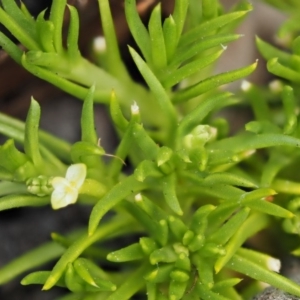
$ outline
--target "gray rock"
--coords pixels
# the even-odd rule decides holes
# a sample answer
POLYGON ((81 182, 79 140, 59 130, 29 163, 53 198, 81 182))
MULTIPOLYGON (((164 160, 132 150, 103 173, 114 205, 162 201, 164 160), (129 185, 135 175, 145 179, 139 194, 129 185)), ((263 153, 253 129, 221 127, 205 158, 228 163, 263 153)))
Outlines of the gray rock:
MULTIPOLYGON (((300 284, 300 261, 298 258, 294 257, 288 257, 282 261, 282 265, 283 267, 281 273, 283 275, 300 284)), ((273 287, 268 287, 261 293, 253 298, 252 300, 300 300, 300 298, 273 287)))

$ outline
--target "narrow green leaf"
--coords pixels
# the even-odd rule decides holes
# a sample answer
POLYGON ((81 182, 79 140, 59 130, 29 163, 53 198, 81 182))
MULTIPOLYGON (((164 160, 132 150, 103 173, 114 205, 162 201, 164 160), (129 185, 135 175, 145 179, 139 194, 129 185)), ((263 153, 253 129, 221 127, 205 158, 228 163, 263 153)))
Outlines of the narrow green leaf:
POLYGON ((176 0, 175 3, 174 9, 173 16, 175 23, 177 26, 177 39, 178 41, 182 33, 184 26, 188 9, 189 3, 191 1, 185 0, 176 0))
POLYGON ((255 263, 268 270, 272 271, 279 272, 281 267, 281 263, 280 260, 273 257, 267 254, 250 249, 244 248, 240 248, 237 252, 236 254, 255 263))
POLYGON ((187 88, 181 90, 175 94, 172 100, 175 103, 183 102, 200 95, 210 90, 221 86, 227 83, 229 83, 245 77, 252 73, 255 69, 257 65, 257 61, 255 63, 249 66, 232 71, 227 72, 216 75, 199 82, 187 88))
POLYGON ((299 55, 300 55, 300 36, 299 36, 295 38, 292 43, 292 49, 294 54, 299 55))
POLYGON ((125 3, 125 11, 127 23, 129 27, 130 31, 134 38, 134 39, 142 53, 143 56, 148 63, 152 62, 151 61, 152 54, 151 53, 151 43, 148 31, 141 20, 136 7, 136 1, 134 0, 126 0, 125 3))
POLYGON ((55 50, 53 42, 54 24, 50 21, 44 19, 45 11, 42 11, 38 16, 36 20, 36 24, 38 39, 42 49, 46 52, 55 52, 55 50))
POLYGON ((117 127, 121 128, 122 126, 123 136, 114 155, 114 159, 110 162, 108 174, 112 178, 117 178, 119 175, 123 166, 125 165, 124 161, 128 155, 130 155, 132 148, 132 141, 134 134, 134 125, 140 122, 140 115, 139 110, 137 111, 133 110, 133 106, 135 109, 137 106, 135 103, 131 108, 132 112, 130 122, 127 121, 124 117, 117 102, 113 100, 111 103, 111 114, 115 120, 118 124, 117 127))
MULTIPOLYGON (((282 169, 286 166, 291 162, 290 158, 283 154, 278 152, 279 151, 272 151, 268 160, 264 165, 263 171, 261 177, 261 182, 260 186, 263 187, 270 187, 275 177, 281 169, 282 169)), ((273 185, 272 188, 276 189, 273 185)))
POLYGON ((225 92, 217 95, 213 97, 209 97, 205 99, 195 108, 189 113, 183 117, 183 118, 180 122, 177 129, 177 138, 182 139, 184 135, 188 134, 194 128, 202 122, 202 121, 211 111, 225 102, 233 95, 229 92, 225 92))
POLYGON ((178 240, 182 240, 182 239, 187 231, 188 231, 188 227, 185 225, 183 221, 178 218, 173 216, 169 216, 168 221, 169 226, 171 230, 171 231, 178 240))
POLYGON ((118 287, 116 291, 111 294, 110 295, 106 300, 110 300, 131 299, 133 295, 134 295, 140 290, 145 287, 146 282, 143 278, 145 273, 149 270, 149 265, 148 263, 144 263, 138 268, 133 272, 132 272, 130 276, 126 278, 126 280, 118 287))
POLYGON ((171 87, 185 79, 216 61, 224 51, 225 50, 222 50, 217 52, 198 59, 186 64, 175 71, 170 75, 164 79, 162 81, 162 85, 166 88, 167 88, 171 87))
POLYGON ((241 86, 241 88, 244 92, 244 94, 251 105, 255 116, 256 121, 263 121, 268 120, 272 123, 272 118, 269 106, 261 90, 256 86, 245 80, 243 80, 241 86))
POLYGON ((80 258, 76 260, 75 260, 73 264, 75 270, 78 276, 79 276, 86 282, 92 286, 98 287, 98 286, 94 280, 93 276, 90 272, 85 259, 80 259, 80 258))
POLYGON ((191 219, 190 228, 192 230, 197 234, 204 234, 207 227, 207 220, 208 216, 217 208, 215 206, 208 204, 202 206, 195 211, 191 219))
POLYGON ((149 27, 149 32, 151 44, 152 62, 153 65, 155 69, 159 70, 167 65, 167 57, 165 43, 164 38, 161 21, 162 16, 161 15, 161 6, 159 2, 153 10, 151 14, 148 27, 149 27))
POLYGON ((129 213, 145 228, 150 236, 162 246, 164 246, 167 240, 168 236, 168 228, 165 220, 161 220, 158 222, 152 219, 151 217, 138 207, 132 203, 128 201, 124 201, 123 200, 122 205, 127 211, 129 213))
POLYGON ((64 13, 67 1, 68 0, 53 0, 51 7, 49 20, 54 24, 54 29, 53 40, 55 49, 57 53, 61 54, 63 53, 62 34, 63 23, 64 17, 64 13))
MULTIPOLYGON (((183 297, 185 293, 188 286, 188 281, 181 282, 173 279, 174 280, 171 280, 169 287, 169 299, 172 300, 177 300, 184 299, 181 297, 183 297)), ((170 275, 172 278, 173 271, 170 275)))
POLYGON ((282 77, 293 82, 298 83, 300 82, 300 74, 299 72, 294 70, 289 67, 287 67, 280 63, 277 57, 270 59, 267 64, 267 68, 269 72, 277 76, 282 77))
POLYGON ((147 300, 157 300, 157 285, 155 283, 147 282, 146 287, 147 300))
POLYGON ((223 223, 227 220, 237 211, 238 207, 237 203, 232 201, 230 202, 225 202, 220 204, 208 215, 207 219, 208 223, 208 227, 209 233, 216 231, 219 227, 223 225, 223 223))
POLYGON ((181 37, 179 45, 181 47, 185 46, 191 43, 196 39, 199 37, 204 37, 212 33, 213 31, 221 29, 228 24, 235 21, 236 20, 245 16, 249 11, 237 11, 239 12, 235 12, 219 16, 210 20, 206 21, 195 27, 190 30, 181 37))
POLYGON ((222 199, 230 200, 234 199, 238 199, 243 193, 243 191, 242 190, 232 186, 219 184, 218 185, 209 183, 207 183, 202 179, 198 176, 193 174, 188 173, 184 173, 184 177, 190 180, 191 183, 196 184, 198 189, 196 189, 197 193, 201 193, 222 199))
POLYGON ((259 38, 260 37, 256 37, 256 44, 260 52, 264 59, 268 61, 269 60, 274 58, 278 58, 281 63, 288 64, 288 66, 291 58, 291 56, 289 53, 282 51, 259 38))
POLYGON ((25 28, 16 23, 16 21, 13 17, 9 15, 0 7, 0 22, 12 33, 15 38, 28 49, 33 50, 39 50, 40 48, 38 44, 33 37, 31 37, 26 31, 26 26, 25 28))
MULTIPOLYGON (((2 171, 1 169, 0 174, 0 196, 3 196, 11 194, 23 194, 27 192, 27 186, 23 183, 21 183, 13 182, 13 178, 2 178, 1 176, 2 171), (5 181, 5 180, 9 180, 10 181, 5 181)), ((3 198, 0 198, 0 202, 1 200, 3 198)))
POLYGON ((159 167, 163 165, 169 161, 172 157, 173 153, 172 149, 169 148, 165 146, 163 146, 159 148, 158 153, 156 159, 157 166, 159 167))
POLYGON ((67 5, 70 13, 70 20, 67 38, 67 50, 69 58, 74 62, 79 58, 80 54, 78 46, 79 26, 79 17, 76 8, 70 5, 67 5))
POLYGON ((98 141, 98 137, 96 132, 94 118, 93 100, 95 89, 93 85, 89 90, 89 91, 84 101, 82 110, 81 119, 81 139, 82 141, 91 143, 97 145, 98 141))
POLYGON ((155 177, 159 178, 163 176, 163 174, 156 165, 155 163, 149 160, 143 160, 137 167, 134 171, 134 177, 137 181, 142 182, 144 182, 145 179, 149 177, 155 177))
POLYGON ((148 274, 147 274, 143 276, 147 282, 148 281, 154 283, 158 283, 162 282, 169 281, 169 277, 171 272, 173 269, 173 265, 171 264, 163 264, 164 265, 157 267, 156 265, 154 270, 153 268, 148 274))
POLYGON ((217 15, 218 11, 218 1, 216 0, 203 0, 202 3, 202 14, 203 18, 207 20, 208 19, 214 19, 217 15))
MULTIPOLYGON (((88 89, 83 87, 63 78, 52 72, 41 67, 36 66, 31 64, 27 61, 26 56, 27 55, 23 54, 22 59, 22 66, 28 71, 39 78, 40 78, 47 81, 55 86, 59 87, 59 88, 68 93, 78 98, 83 99, 85 98, 87 93, 88 93, 88 89)), ((97 95, 97 91, 95 94, 95 98, 99 99, 100 97, 102 100, 107 97, 101 93, 97 95)))
POLYGON ((38 131, 40 116, 40 107, 37 101, 35 101, 32 97, 31 102, 31 104, 27 116, 25 124, 24 150, 26 154, 31 160, 36 167, 41 167, 42 163, 42 160, 39 149, 39 144, 38 131))
POLYGON ((64 253, 60 258, 54 267, 49 276, 43 287, 43 290, 48 290, 53 287, 63 274, 68 264, 76 260, 80 255, 84 251, 90 246, 96 242, 108 236, 112 236, 126 233, 129 229, 131 233, 133 224, 131 220, 130 222, 127 217, 119 218, 119 215, 118 218, 113 218, 108 222, 93 232, 95 234, 91 235, 85 234, 78 238, 64 253))
MULTIPOLYGON (((39 130, 39 138, 40 144, 42 144, 60 158, 67 162, 69 161, 70 144, 65 141, 51 135, 42 130, 39 130)), ((21 143, 25 142, 24 141, 24 132, 25 126, 24 122, 22 122, 9 116, 3 115, 5 114, 0 113, 0 132, 5 135, 12 138, 21 143)))
POLYGON ((176 261, 177 259, 177 255, 174 250, 172 246, 166 246, 159 249, 155 250, 150 254, 149 259, 150 263, 153 265, 157 265, 160 263, 172 263, 176 261))
MULTIPOLYGON (((13 174, 10 172, 6 170, 1 166, 0 167, 0 180, 4 180, 5 182, 5 180, 12 181, 13 179, 13 174)), ((5 195, 6 194, 6 190, 4 188, 4 193, 2 193, 4 194, 0 193, 1 195, 5 195)))
POLYGON ((290 195, 300 195, 300 186, 299 182, 292 181, 278 178, 279 179, 276 179, 272 182, 271 187, 277 191, 278 193, 282 193, 290 195))
MULTIPOLYGON (((75 264, 79 262, 83 264, 84 264, 85 268, 90 272, 90 274, 94 277, 96 284, 101 278, 106 280, 107 281, 110 277, 107 273, 100 268, 97 262, 94 262, 88 259, 81 257, 76 259, 75 264)), ((92 248, 90 247, 87 250, 92 248)))
POLYGON ((0 33, 0 45, 5 52, 9 54, 9 55, 13 60, 19 64, 21 64, 22 50, 5 35, 1 32, 0 33))
POLYGON ((228 43, 238 39, 242 36, 238 34, 217 34, 219 35, 207 36, 209 37, 200 38, 191 45, 181 46, 177 49, 173 59, 170 63, 169 69, 175 66, 177 66, 199 54, 205 50, 217 47, 219 48, 215 51, 220 51, 228 43))
POLYGON ((14 208, 25 207, 36 207, 48 205, 50 201, 48 196, 42 197, 31 195, 24 195, 20 194, 22 195, 11 195, 5 196, 0 198, 0 211, 1 211, 14 208))
POLYGON ((212 173, 207 176, 204 180, 206 182, 208 182, 220 184, 220 183, 232 185, 237 186, 252 188, 257 188, 257 186, 254 182, 240 176, 241 175, 236 175, 231 173, 221 172, 215 172, 217 173, 212 173))
POLYGON ((7 0, 2 0, 1 3, 2 4, 4 9, 8 14, 16 23, 21 28, 25 29, 27 33, 30 37, 32 40, 36 40, 36 31, 34 19, 31 15, 31 18, 28 18, 28 16, 24 15, 23 11, 20 9, 15 1, 7 0))
MULTIPOLYGON (((192 239, 187 245, 188 248, 191 252, 195 252, 201 249, 205 244, 205 237, 202 235, 200 234, 196 234, 192 239)), ((203 223, 205 223, 204 221, 203 223)))
POLYGON ((231 269, 246 275, 256 280, 260 281, 265 282, 279 289, 287 292, 300 297, 300 288, 298 284, 290 280, 285 277, 278 274, 265 269, 264 267, 249 260, 237 254, 235 254, 228 262, 226 266, 231 269))
POLYGON ((163 26, 163 30, 165 49, 168 63, 169 62, 170 62, 176 50, 177 45, 178 41, 177 36, 177 31, 178 27, 173 18, 171 14, 169 17, 165 19, 163 26))
POLYGON ((208 236, 208 241, 210 242, 214 242, 218 244, 223 245, 230 239, 232 235, 236 233, 236 232, 244 222, 248 216, 251 209, 247 208, 243 208, 233 216, 219 229, 212 234, 208 236))
POLYGON ((293 90, 293 88, 289 86, 284 86, 282 93, 282 95, 283 105, 286 117, 286 120, 284 128, 284 134, 292 134, 295 130, 297 126, 297 111, 296 102, 293 90))
MULTIPOLYGON (((161 110, 169 121, 168 130, 171 131, 171 127, 174 127, 177 121, 177 118, 175 110, 168 95, 163 87, 159 81, 153 73, 148 66, 134 49, 129 47, 130 52, 140 72, 147 83, 150 89, 153 93, 156 99, 159 104, 161 110)), ((170 132, 171 138, 172 136, 170 132)))
POLYGON ((215 292, 219 292, 226 288, 235 286, 236 285, 242 281, 242 279, 238 278, 228 278, 230 279, 225 279, 217 282, 215 283, 212 289, 215 292))
POLYGON ((207 147, 210 149, 227 150, 233 151, 234 153, 250 150, 278 146, 291 146, 299 148, 300 146, 300 139, 294 138, 294 137, 281 134, 261 134, 245 133, 236 136, 227 138, 222 140, 210 143, 207 147))
POLYGON ((150 137, 144 128, 143 125, 139 124, 134 124, 133 127, 133 136, 139 146, 147 159, 155 160, 158 154, 159 148, 157 144, 150 137))
MULTIPOLYGON (((50 273, 50 271, 38 271, 29 274, 26 276, 21 280, 21 284, 25 286, 27 285, 38 284, 44 284, 48 277, 50 273)), ((64 281, 65 280, 61 278, 56 284, 56 286, 62 287, 66 287, 66 285, 64 281)))
POLYGON ((139 193, 134 197, 135 203, 140 208, 149 215, 152 219, 157 221, 158 222, 161 220, 167 219, 167 213, 162 209, 155 203, 147 198, 147 197, 139 193))
POLYGON ((245 129, 248 131, 258 134, 278 134, 282 133, 282 131, 279 126, 278 126, 270 121, 251 121, 245 125, 245 129))
POLYGON ((166 176, 162 178, 162 190, 165 200, 167 204, 172 210, 174 212, 178 215, 182 215, 183 213, 178 199, 176 193, 176 177, 174 173, 170 173, 172 174, 166 176))
POLYGON ((145 256, 144 252, 143 252, 141 247, 139 243, 136 243, 129 246, 123 248, 119 250, 112 252, 110 252, 107 256, 107 260, 118 263, 130 261, 143 259, 145 256))
MULTIPOLYGON (((102 279, 98 277, 94 277, 95 282, 97 285, 96 290, 97 288, 96 292, 100 291, 103 292, 107 291, 108 292, 112 292, 116 290, 117 288, 117 286, 113 283, 111 281, 102 279)), ((91 292, 95 292, 95 289, 94 291, 93 287, 92 285, 90 289, 87 289, 87 291, 91 290, 91 292)))
POLYGON ((63 56, 56 53, 46 53, 42 51, 28 51, 26 54, 26 58, 29 63, 33 65, 38 66, 44 67, 50 70, 56 70, 57 74, 61 76, 63 76, 67 78, 70 77, 65 73, 69 72, 71 64, 69 60, 68 60, 63 56))
POLYGON ((113 207, 129 195, 145 189, 147 185, 143 183, 137 181, 133 176, 130 176, 121 181, 117 184, 101 199, 97 203, 94 207, 91 213, 89 221, 89 234, 91 237, 94 233, 100 221, 105 214, 113 207))
POLYGON ((190 272, 191 270, 191 262, 189 256, 183 252, 181 252, 178 256, 178 257, 175 264, 176 268, 190 272))
POLYGON ((67 288, 73 293, 82 292, 86 290, 84 284, 85 286, 85 283, 81 277, 77 274, 72 263, 68 263, 66 267, 65 274, 65 283, 67 288))
POLYGON ((20 4, 20 8, 25 18, 29 20, 28 21, 33 23, 34 25, 34 19, 30 12, 27 8, 25 4, 22 1, 20 4))
POLYGON ((247 192, 246 192, 241 195, 239 199, 239 203, 244 204, 245 204, 254 200, 258 200, 266 198, 277 194, 276 191, 270 188, 259 188, 253 191, 247 192))
POLYGON ((11 173, 14 173, 17 169, 23 165, 28 161, 28 157, 23 153, 18 150, 15 146, 14 141, 13 139, 9 139, 3 144, 5 145, 0 146, 0 166, 11 173))
POLYGON ((107 60, 107 66, 111 75, 124 81, 128 81, 129 77, 128 78, 128 73, 121 58, 120 52, 117 39, 110 7, 109 0, 98 0, 99 7, 102 27, 105 38, 106 44, 106 48, 105 57, 107 60))
POLYGON ((278 205, 272 203, 265 200, 261 200, 257 199, 257 200, 248 201, 242 204, 254 210, 267 214, 272 215, 283 218, 291 218, 295 215, 293 213, 283 208, 278 205))
POLYGON ((125 131, 127 127, 129 122, 128 121, 124 116, 121 110, 119 103, 117 99, 116 94, 113 89, 112 93, 111 91, 110 104, 110 114, 112 121, 113 119, 114 124, 119 130, 123 132, 125 131))
POLYGON ((146 255, 150 255, 153 251, 158 249, 158 245, 157 244, 152 238, 146 237, 142 237, 139 242, 141 246, 142 250, 146 255))
POLYGON ((215 243, 211 242, 211 243, 208 242, 203 245, 203 248, 200 249, 199 253, 203 258, 210 257, 212 258, 212 263, 214 262, 214 258, 212 257, 223 257, 226 253, 225 247, 215 243))
POLYGON ((237 232, 232 237, 225 247, 226 253, 225 255, 217 259, 214 267, 217 274, 224 266, 225 266, 235 253, 248 238, 266 227, 269 223, 269 218, 263 214, 255 213, 250 216, 239 228, 237 232))
MULTIPOLYGON (((196 253, 192 255, 192 262, 196 265, 197 271, 197 273, 199 277, 199 282, 203 287, 210 288, 213 286, 214 282, 214 273, 212 260, 210 258, 201 256, 201 254, 196 253)), ((203 296, 201 293, 201 300, 206 298, 202 298, 203 296)), ((218 299, 213 297, 212 297, 211 299, 218 299)))

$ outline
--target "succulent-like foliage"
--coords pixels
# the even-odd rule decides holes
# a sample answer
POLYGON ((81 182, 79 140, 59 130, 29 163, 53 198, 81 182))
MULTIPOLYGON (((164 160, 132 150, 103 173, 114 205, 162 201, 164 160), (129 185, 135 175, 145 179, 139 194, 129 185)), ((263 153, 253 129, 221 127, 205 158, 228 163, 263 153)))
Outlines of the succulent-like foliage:
POLYGON ((256 62, 249 66, 215 75, 210 70, 230 42, 241 36, 232 33, 232 28, 252 9, 249 4, 242 2, 227 14, 217 1, 176 0, 173 14, 162 20, 160 3, 153 10, 147 27, 141 22, 134 0, 125 0, 125 13, 130 30, 139 49, 129 48, 130 53, 146 84, 144 88, 131 79, 121 59, 115 34, 108 0, 98 0, 106 44, 104 55, 107 61, 102 69, 82 58, 77 45, 79 26, 78 14, 75 8, 60 0, 53 0, 49 19, 44 18, 44 11, 34 21, 23 4, 19 7, 11 0, 2 0, 0 20, 25 47, 24 53, 4 35, 0 33, 0 44, 15 61, 37 76, 84 100, 81 121, 81 140, 71 145, 38 129, 40 113, 39 104, 33 99, 25 124, 0 114, 0 132, 10 138, 0 149, 0 210, 24 206, 52 205, 55 210, 75 202, 93 205, 88 226, 83 231, 64 236, 55 233, 51 236, 53 241, 26 254, 0 269, 0 283, 4 284, 17 275, 49 261, 58 259, 52 271, 33 272, 22 279, 22 284, 42 284, 45 291, 57 285, 71 291, 64 299, 130 299, 138 293, 149 300, 164 299, 199 299, 234 300, 243 299, 243 292, 234 287, 246 276, 258 281, 262 281, 300 297, 300 286, 279 274, 279 261, 264 253, 248 249, 245 244, 249 238, 279 222, 287 232, 299 235, 299 185, 297 176, 299 159, 300 136, 296 101, 298 78, 298 37, 292 44, 293 54, 286 54, 258 39, 258 46, 268 63, 270 71, 290 81, 290 85, 279 84, 276 91, 265 91, 244 80, 242 86, 243 93, 239 97, 220 89, 222 85, 244 78, 256 69, 256 62), (108 104, 112 121, 120 137, 120 142, 114 154, 107 154, 101 146, 94 127, 93 100, 108 104), (215 116, 215 112, 224 107, 240 104, 244 98, 254 112, 255 120, 245 125, 246 130, 229 137, 227 121, 215 116), (120 249, 110 250, 105 243, 108 239, 116 241, 124 235, 135 237, 135 241, 120 249), (66 50, 62 41, 62 23, 65 8, 70 11, 70 19, 66 50), (280 118, 268 103, 268 97, 276 98, 282 108, 280 118), (129 173, 122 172, 125 159, 129 161, 133 171, 129 173), (119 273, 105 268, 110 263, 119 266, 119 273), (102 221, 103 216, 114 211, 114 216, 102 221), (106 163, 100 158, 111 155, 110 161, 106 163), (15 141, 21 145, 21 149, 15 147, 15 141))

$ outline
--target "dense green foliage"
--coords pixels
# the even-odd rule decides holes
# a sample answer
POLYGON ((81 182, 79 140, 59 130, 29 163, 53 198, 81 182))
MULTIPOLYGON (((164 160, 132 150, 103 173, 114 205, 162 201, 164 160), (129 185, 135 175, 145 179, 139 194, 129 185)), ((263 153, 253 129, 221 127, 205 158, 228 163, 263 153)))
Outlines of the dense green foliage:
POLYGON ((49 261, 58 260, 52 270, 33 272, 22 280, 21 284, 42 284, 45 291, 57 285, 70 291, 64 300, 129 299, 137 294, 143 299, 153 300, 202 299, 229 300, 248 299, 260 290, 258 282, 262 281, 300 297, 300 286, 277 273, 279 261, 269 255, 244 246, 246 241, 261 231, 283 224, 281 242, 287 236, 293 234, 295 238, 293 253, 299 256, 300 188, 298 166, 300 162, 300 126, 298 119, 300 44, 298 17, 300 13, 299 1, 268 1, 293 15, 283 26, 279 34, 289 33, 290 41, 286 41, 287 51, 279 50, 258 38, 257 45, 264 58, 268 60, 268 71, 284 79, 272 84, 270 89, 255 86, 244 80, 242 90, 237 96, 220 88, 225 84, 244 78, 255 70, 257 62, 245 67, 212 76, 213 65, 225 50, 227 44, 239 38, 233 31, 252 9, 251 5, 243 1, 226 13, 217 0, 176 0, 173 14, 162 20, 160 3, 153 10, 147 27, 143 24, 137 12, 135 0, 125 0, 125 11, 128 25, 139 49, 129 48, 130 53, 146 84, 142 86, 133 81, 121 59, 108 0, 98 0, 106 46, 99 55, 99 60, 105 61, 100 68, 82 57, 78 45, 79 20, 77 11, 64 0, 53 0, 49 19, 45 19, 43 11, 34 21, 23 4, 19 8, 12 0, 1 0, 0 21, 25 47, 25 53, 1 32, 0 45, 12 58, 30 72, 84 101, 81 120, 81 140, 72 145, 39 130, 40 106, 33 98, 25 124, 0 113, 0 132, 9 138, 0 148, 0 210, 26 206, 52 205, 55 210, 78 201, 78 205, 93 205, 87 228, 64 237, 56 233, 51 235, 53 241, 31 251, 0 269, 0 283, 4 284, 16 276, 49 261), (94 126, 93 101, 108 104, 112 121, 121 140, 114 154, 106 154, 100 144, 94 126), (229 122, 216 114, 221 108, 248 104, 256 118, 234 136, 229 136, 229 122), (138 237, 134 243, 110 253, 105 242, 114 240, 114 245, 118 245, 118 238, 124 236, 138 237), (70 14, 66 49, 63 45, 62 31, 63 17, 66 8, 70 14), (253 278, 248 285, 240 289, 238 283, 245 277, 253 278), (128 174, 123 171, 125 158, 134 170, 128 174), (104 268, 110 264, 119 265, 119 272, 104 268), (101 219, 109 212, 113 212, 112 218, 101 219), (112 157, 107 163, 102 160, 104 155, 112 157))

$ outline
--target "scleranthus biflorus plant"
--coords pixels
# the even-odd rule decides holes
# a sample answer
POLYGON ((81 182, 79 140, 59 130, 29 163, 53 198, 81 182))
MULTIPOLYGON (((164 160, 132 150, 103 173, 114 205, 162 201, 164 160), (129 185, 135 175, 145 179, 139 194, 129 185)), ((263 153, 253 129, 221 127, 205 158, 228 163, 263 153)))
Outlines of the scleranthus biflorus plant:
POLYGON ((4 284, 16 276, 50 261, 56 261, 52 270, 38 271, 25 275, 22 285, 40 284, 45 291, 57 286, 64 288, 70 292, 60 299, 130 299, 134 297, 151 300, 162 299, 177 300, 181 299, 226 300, 245 299, 257 292, 254 288, 257 282, 264 282, 294 295, 300 296, 300 286, 279 274, 280 262, 268 254, 247 248, 244 244, 259 232, 282 224, 287 232, 297 234, 295 244, 299 246, 299 183, 298 173, 300 138, 300 132, 296 114, 299 76, 298 59, 298 37, 293 43, 294 54, 286 54, 258 40, 258 47, 269 62, 270 71, 280 67, 284 71, 273 72, 292 81, 289 85, 277 85, 277 89, 265 91, 247 82, 242 83, 243 93, 238 97, 221 89, 222 85, 244 78, 254 71, 257 63, 212 76, 212 67, 230 42, 238 39, 241 35, 231 33, 235 27, 251 10, 251 5, 242 1, 229 12, 225 12, 218 1, 176 0, 172 15, 162 20, 160 3, 153 9, 147 26, 140 20, 134 0, 124 0, 127 23, 138 48, 129 47, 130 54, 145 82, 144 87, 132 80, 120 56, 108 0, 98 0, 106 47, 100 55, 105 62, 100 68, 82 57, 78 48, 79 19, 76 9, 62 0, 54 0, 48 18, 42 13, 34 20, 23 4, 19 6, 10 0, 1 0, 0 21, 18 40, 26 50, 21 49, 4 34, 0 33, 0 45, 18 63, 35 75, 84 100, 81 119, 81 140, 71 145, 39 129, 40 109, 38 102, 32 100, 25 124, 2 114, 0 116, 0 131, 9 138, 0 148, 0 210, 26 206, 49 206, 56 210, 71 204, 93 206, 86 229, 64 236, 52 232, 52 241, 16 259, 0 269, 0 283, 4 284), (94 127, 93 101, 107 104, 120 141, 115 153, 106 154, 102 147, 94 127), (256 119, 246 125, 245 130, 229 137, 227 121, 215 115, 220 108, 249 103, 256 119), (65 9, 69 11, 70 19, 66 43, 62 43, 62 26, 65 9), (245 276, 253 279, 247 288, 235 288, 245 276), (124 236, 131 238, 125 247, 118 249, 118 240, 124 236), (280 115, 269 102, 268 98, 277 99, 277 106, 281 106, 280 115), (124 170, 124 160, 130 165, 130 172, 124 170), (110 160, 104 163, 103 156, 110 156, 110 160), (102 220, 109 211, 110 216, 102 220), (295 78, 284 74, 294 74, 295 78), (115 249, 111 250, 112 240, 115 249))

